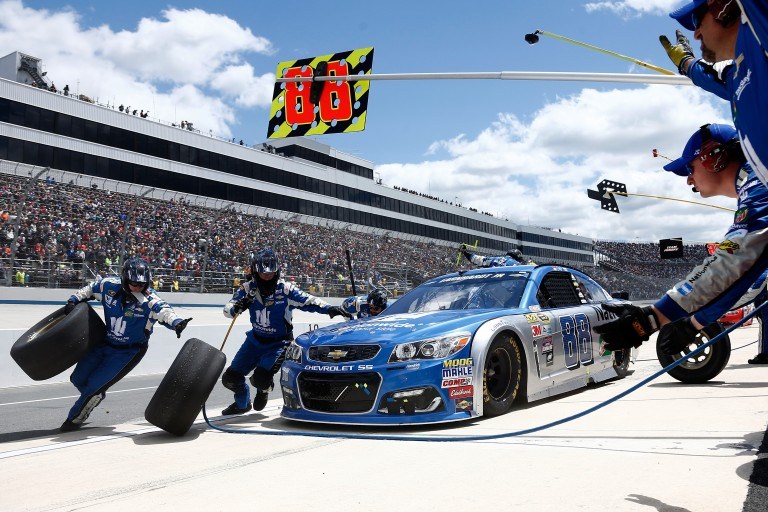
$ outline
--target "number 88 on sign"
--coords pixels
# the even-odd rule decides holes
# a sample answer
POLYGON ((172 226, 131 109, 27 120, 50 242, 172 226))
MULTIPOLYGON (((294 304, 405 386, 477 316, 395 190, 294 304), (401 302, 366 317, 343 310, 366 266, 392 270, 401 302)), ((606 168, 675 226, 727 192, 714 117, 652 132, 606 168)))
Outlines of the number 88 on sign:
MULTIPOLYGON (((361 131, 365 128, 369 87, 370 82, 366 80, 349 81, 338 80, 336 81, 310 81, 276 82, 273 95, 268 132, 268 138, 275 138, 361 131)), ((310 77, 317 76, 355 76, 371 74, 374 49, 371 47, 310 58, 278 63, 276 76, 280 78, 310 77)))

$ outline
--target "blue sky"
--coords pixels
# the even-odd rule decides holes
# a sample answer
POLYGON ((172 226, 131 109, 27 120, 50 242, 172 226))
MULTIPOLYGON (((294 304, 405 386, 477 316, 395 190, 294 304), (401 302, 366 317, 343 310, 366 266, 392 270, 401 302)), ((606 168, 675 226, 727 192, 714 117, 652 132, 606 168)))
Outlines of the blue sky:
MULTIPOLYGON (((563 71, 649 74, 653 72, 613 57, 543 36, 533 47, 523 40, 526 33, 542 29, 671 69, 672 65, 657 40, 660 33, 672 38, 678 25, 666 14, 684 3, 680 0, 636 0, 593 2, 571 0, 449 2, 444 0, 357 2, 343 0, 324 2, 152 2, 38 1, 0 0, 0 50, 5 54, 17 50, 42 58, 49 77, 57 84, 98 98, 100 103, 123 104, 150 110, 150 116, 167 122, 194 121, 196 128, 253 144, 265 141, 275 69, 278 62, 370 46, 375 48, 373 73, 504 71, 563 71)), ((452 81, 373 81, 364 132, 318 136, 316 140, 373 162, 384 186, 411 188, 525 224, 547 226, 601 239, 653 240, 682 235, 686 241, 716 241, 730 224, 730 214, 718 209, 636 197, 620 198, 621 215, 601 211, 597 202, 587 199, 586 190, 606 178, 626 183, 630 192, 699 200, 680 178, 661 171, 662 160, 651 157, 651 149, 675 158, 690 135, 704 122, 730 122, 726 103, 693 87, 545 81, 456 80, 452 81)), ((703 200, 732 208, 733 200, 703 200)))

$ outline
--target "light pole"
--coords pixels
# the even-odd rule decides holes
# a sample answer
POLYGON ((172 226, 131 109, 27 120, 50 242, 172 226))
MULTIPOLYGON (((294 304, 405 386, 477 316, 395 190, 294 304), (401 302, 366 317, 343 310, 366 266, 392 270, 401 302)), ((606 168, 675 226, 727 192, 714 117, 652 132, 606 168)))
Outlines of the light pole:
POLYGON ((18 244, 18 238, 19 234, 21 217, 23 216, 25 200, 32 188, 32 186, 35 180, 44 173, 50 171, 50 167, 46 167, 34 176, 30 173, 30 177, 24 188, 23 192, 19 200, 19 204, 17 209, 16 216, 13 225, 13 239, 11 242, 11 250, 8 281, 10 287, 12 286, 16 252, 18 244))

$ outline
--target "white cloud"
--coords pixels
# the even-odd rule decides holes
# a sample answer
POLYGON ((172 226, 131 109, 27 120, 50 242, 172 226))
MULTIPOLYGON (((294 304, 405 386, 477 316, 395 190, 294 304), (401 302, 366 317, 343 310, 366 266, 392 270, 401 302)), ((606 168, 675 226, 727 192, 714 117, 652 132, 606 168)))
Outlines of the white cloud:
POLYGON ((587 12, 604 11, 609 11, 625 18, 630 18, 639 16, 645 14, 655 15, 666 14, 674 10, 682 4, 681 0, 633 0, 607 1, 592 2, 586 3, 584 6, 587 12))
POLYGON ((41 58, 48 77, 61 89, 67 83, 71 90, 94 98, 103 104, 124 104, 138 110, 150 110, 150 117, 169 123, 190 120, 201 130, 225 137, 231 137, 236 120, 234 107, 266 107, 271 103, 274 74, 255 75, 253 67, 244 60, 250 54, 272 55, 273 49, 270 41, 253 33, 230 18, 198 9, 182 10, 168 7, 158 18, 142 18, 134 30, 114 31, 107 25, 91 28, 81 27, 78 13, 68 8, 57 11, 25 7, 20 0, 0 1, 0 47, 20 51, 41 58))
POLYGON ((726 104, 696 88, 655 85, 632 89, 599 91, 588 88, 573 96, 561 98, 543 107, 526 124, 508 112, 499 114, 497 121, 473 138, 463 135, 432 143, 428 152, 430 160, 414 164, 393 163, 376 166, 387 184, 423 191, 451 202, 457 198, 463 204, 525 225, 529 222, 595 238, 656 240, 679 235, 690 241, 715 241, 724 234, 733 215, 721 210, 677 202, 635 196, 618 199, 621 215, 600 210, 599 203, 587 197, 586 188, 595 189, 598 182, 607 179, 625 183, 629 193, 670 197, 734 207, 735 200, 723 198, 703 200, 686 186, 684 180, 661 169, 666 160, 652 157, 652 149, 676 159, 690 135, 706 122, 728 122, 726 104))

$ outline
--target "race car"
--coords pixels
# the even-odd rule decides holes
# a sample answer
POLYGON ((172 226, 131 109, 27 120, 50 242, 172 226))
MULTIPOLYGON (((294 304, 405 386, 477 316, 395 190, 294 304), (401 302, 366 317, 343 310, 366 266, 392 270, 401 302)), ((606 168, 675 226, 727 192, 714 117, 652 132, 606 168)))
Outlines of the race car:
POLYGON ((286 349, 280 376, 284 405, 280 415, 291 420, 325 423, 367 425, 403 425, 459 421, 481 416, 494 416, 508 412, 516 401, 534 401, 627 374, 633 355, 629 350, 613 353, 604 349, 602 340, 593 328, 616 317, 599 306, 606 302, 622 303, 586 274, 564 266, 541 265, 474 269, 432 278, 404 295, 377 316, 328 326, 298 336, 286 349))

